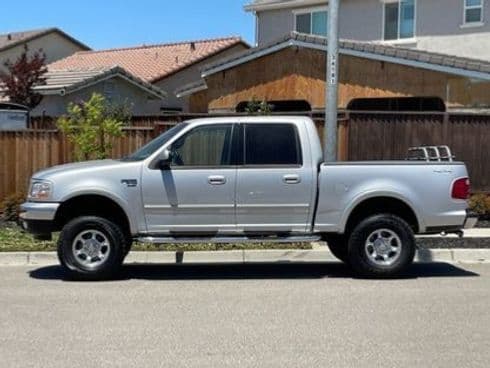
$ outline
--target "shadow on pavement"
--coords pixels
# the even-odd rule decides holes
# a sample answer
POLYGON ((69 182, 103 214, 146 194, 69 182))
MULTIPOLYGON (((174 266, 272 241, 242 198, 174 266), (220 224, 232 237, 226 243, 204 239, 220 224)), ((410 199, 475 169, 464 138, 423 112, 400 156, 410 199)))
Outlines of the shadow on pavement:
MULTIPOLYGON (((357 278, 349 268, 341 263, 315 264, 281 264, 274 263, 270 264, 209 265, 125 265, 116 281, 121 281, 134 279, 153 280, 200 280, 269 279, 309 279, 332 278, 357 278)), ((454 265, 443 263, 432 263, 430 264, 414 264, 407 272, 395 279, 412 279, 430 277, 479 277, 477 273, 465 270, 454 265)), ((28 272, 31 278, 43 280, 68 280, 61 267, 57 266, 48 266, 28 272)))

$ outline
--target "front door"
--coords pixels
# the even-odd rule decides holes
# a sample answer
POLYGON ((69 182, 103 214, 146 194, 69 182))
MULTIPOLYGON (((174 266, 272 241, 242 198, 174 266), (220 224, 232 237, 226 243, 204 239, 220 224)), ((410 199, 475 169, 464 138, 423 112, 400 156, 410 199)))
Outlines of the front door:
POLYGON ((145 207, 145 213, 148 231, 155 234, 183 233, 198 234, 209 234, 233 232, 236 228, 235 203, 236 167, 232 165, 232 141, 234 124, 215 124, 198 126, 194 128, 175 141, 170 147, 171 163, 169 168, 161 170, 144 169, 143 176, 143 196, 145 207))
POLYGON ((243 166, 239 167, 237 175, 237 230, 253 233, 282 232, 286 233, 293 232, 303 233, 307 230, 310 211, 312 207, 313 197, 312 191, 316 189, 314 183, 313 170, 311 166, 303 163, 304 153, 301 147, 296 125, 285 123, 247 123, 242 125, 243 153, 243 166))

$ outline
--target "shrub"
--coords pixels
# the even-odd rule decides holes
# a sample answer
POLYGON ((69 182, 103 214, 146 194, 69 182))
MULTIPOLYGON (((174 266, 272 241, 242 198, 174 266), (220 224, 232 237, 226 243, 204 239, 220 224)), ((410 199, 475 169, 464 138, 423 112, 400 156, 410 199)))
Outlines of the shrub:
POLYGON ((472 195, 469 201, 469 205, 472 211, 476 212, 481 218, 490 218, 490 195, 481 193, 479 194, 472 195))
POLYGON ((119 106, 111 104, 106 101, 105 97, 97 93, 93 93, 88 101, 83 101, 77 104, 73 103, 69 103, 67 115, 60 118, 57 123, 60 130, 67 135, 68 139, 75 144, 75 155, 77 160, 104 159, 109 157, 112 148, 113 138, 123 136, 123 127, 129 119, 129 109, 124 106, 119 106))
POLYGON ((25 202, 26 197, 25 193, 20 192, 7 196, 0 205, 0 209, 1 209, 3 213, 2 218, 5 221, 9 221, 18 222, 19 218, 20 210, 20 205, 25 202))

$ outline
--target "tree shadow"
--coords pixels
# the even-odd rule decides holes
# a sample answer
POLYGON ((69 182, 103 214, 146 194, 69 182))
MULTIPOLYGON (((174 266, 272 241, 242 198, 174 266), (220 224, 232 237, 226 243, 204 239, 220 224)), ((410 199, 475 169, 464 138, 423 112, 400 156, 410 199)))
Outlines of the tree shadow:
MULTIPOLYGON (((274 263, 266 264, 204 265, 124 265, 118 277, 111 281, 140 280, 233 280, 306 279, 336 278, 359 279, 350 268, 341 263, 314 263, 310 264, 274 263)), ((403 274, 393 279, 410 279, 440 277, 479 277, 480 275, 451 264, 441 263, 432 263, 428 264, 414 264, 403 274)), ((36 269, 29 272, 29 277, 40 280, 56 280, 71 281, 60 266, 49 266, 36 269)))

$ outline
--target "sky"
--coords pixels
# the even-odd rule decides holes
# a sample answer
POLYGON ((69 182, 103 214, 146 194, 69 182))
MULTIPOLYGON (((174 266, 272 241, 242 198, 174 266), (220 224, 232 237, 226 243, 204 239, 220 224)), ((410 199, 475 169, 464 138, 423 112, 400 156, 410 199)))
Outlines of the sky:
POLYGON ((252 45, 254 39, 255 23, 253 15, 244 11, 242 6, 252 0, 140 0, 136 1, 94 0, 47 0, 43 1, 25 0, 9 1, 1 0, 0 33, 50 27, 57 27, 94 49, 100 49, 200 39, 236 35, 241 36, 252 45))

